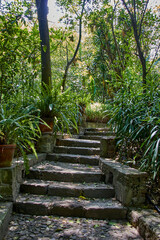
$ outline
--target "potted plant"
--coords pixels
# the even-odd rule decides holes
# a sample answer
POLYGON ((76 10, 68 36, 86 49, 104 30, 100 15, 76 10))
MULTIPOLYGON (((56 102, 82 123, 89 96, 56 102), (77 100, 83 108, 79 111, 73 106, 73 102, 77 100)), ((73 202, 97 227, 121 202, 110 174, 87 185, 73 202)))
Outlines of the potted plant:
POLYGON ((85 93, 87 92, 82 91, 78 96, 78 101, 80 113, 82 113, 82 115, 85 111, 85 109, 87 105, 90 101, 91 97, 90 94, 85 93))
POLYGON ((36 149, 35 151, 34 141, 41 136, 40 135, 40 131, 38 127, 39 119, 38 115, 36 117, 37 111, 33 109, 29 106, 24 108, 11 104, 10 106, 7 104, 1 104, 0 109, 0 167, 10 167, 12 162, 12 157, 13 159, 15 149, 18 148, 21 153, 24 159, 24 163, 27 168, 27 153, 26 153, 30 148, 35 155, 36 155, 36 149))
POLYGON ((40 111, 40 115, 42 120, 41 121, 39 125, 41 132, 51 132, 53 131, 54 117, 55 117, 57 113, 56 108, 57 90, 51 89, 47 86, 46 86, 42 88, 40 93, 38 94, 38 98, 36 106, 40 111))
POLYGON ((70 128, 78 129, 77 128, 77 123, 76 119, 77 115, 77 108, 76 97, 73 92, 72 94, 69 87, 65 92, 61 91, 60 87, 55 84, 53 88, 52 89, 47 86, 43 87, 38 95, 38 98, 36 106, 40 111, 41 120, 40 125, 39 127, 42 132, 52 132, 54 127, 54 133, 58 132, 58 131, 62 132, 66 131, 66 132, 70 133, 70 128))

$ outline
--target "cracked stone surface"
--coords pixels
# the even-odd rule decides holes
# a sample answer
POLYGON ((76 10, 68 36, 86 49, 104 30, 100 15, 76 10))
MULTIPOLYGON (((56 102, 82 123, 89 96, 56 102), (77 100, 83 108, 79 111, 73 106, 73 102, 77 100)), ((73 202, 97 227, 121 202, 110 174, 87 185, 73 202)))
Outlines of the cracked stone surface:
POLYGON ((132 240, 130 239, 138 240, 142 239, 136 229, 131 226, 127 221, 122 221, 114 220, 110 221, 106 220, 96 220, 81 218, 62 217, 48 216, 34 216, 19 214, 13 214, 9 227, 9 230, 6 236, 5 240, 62 240, 67 239, 74 240, 99 240, 103 239, 114 240, 132 240))

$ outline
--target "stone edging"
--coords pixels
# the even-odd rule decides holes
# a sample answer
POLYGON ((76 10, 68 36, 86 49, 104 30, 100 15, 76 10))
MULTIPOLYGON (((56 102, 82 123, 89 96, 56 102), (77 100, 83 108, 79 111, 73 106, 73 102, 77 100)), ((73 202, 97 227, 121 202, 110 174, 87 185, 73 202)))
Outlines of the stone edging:
POLYGON ((4 237, 8 229, 8 225, 11 217, 13 205, 13 203, 9 202, 0 202, 0 240, 2 240, 4 237))
POLYGON ((106 183, 109 182, 113 184, 115 188, 116 198, 124 205, 128 207, 128 219, 133 226, 137 229, 142 237, 147 240, 160 240, 160 215, 153 210, 149 209, 129 209, 135 205, 141 205, 145 200, 145 184, 147 177, 147 173, 138 170, 122 164, 114 160, 105 158, 100 158, 99 164, 100 168, 106 177, 106 183))
POLYGON ((146 187, 147 173, 139 171, 139 170, 129 167, 109 158, 100 158, 99 163, 99 164, 101 171, 105 174, 106 178, 106 183, 110 183, 114 185, 116 198, 125 206, 129 207, 138 206, 142 205, 145 201, 146 187))
POLYGON ((133 209, 129 211, 128 218, 130 222, 139 232, 142 237, 147 240, 160 240, 160 215, 156 212, 153 210, 149 209, 145 210, 141 209, 137 210, 138 209, 133 209))
MULTIPOLYGON (((12 212, 13 204, 12 200, 13 202, 19 192, 20 183, 22 182, 22 175, 24 170, 25 170, 24 166, 24 162, 22 158, 17 159, 13 159, 13 162, 11 167, 5 168, 0 168, 0 192, 3 198, 0 198, 0 240, 2 240, 6 233, 12 212)), ((29 166, 33 166, 33 165, 46 159, 46 154, 40 153, 37 158, 33 155, 28 155, 29 162, 29 166)))
MULTIPOLYGON (((2 201, 10 201, 10 202, 15 200, 19 192, 19 188, 22 181, 23 172, 25 171, 24 164, 24 162, 22 158, 17 159, 13 159, 12 167, 0 168, 0 193, 2 197, 2 199, 0 199, 0 203, 2 201)), ((28 155, 29 162, 29 166, 33 166, 33 165, 46 159, 46 154, 44 153, 45 154, 41 153, 43 154, 38 154, 38 158, 37 158, 33 155, 28 155)))

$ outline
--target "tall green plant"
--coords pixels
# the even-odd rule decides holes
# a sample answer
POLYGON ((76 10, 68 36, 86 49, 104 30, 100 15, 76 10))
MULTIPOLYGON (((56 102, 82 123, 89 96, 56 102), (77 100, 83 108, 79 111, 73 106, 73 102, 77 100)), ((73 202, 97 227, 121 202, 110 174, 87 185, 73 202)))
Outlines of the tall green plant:
MULTIPOLYGON (((159 90, 153 81, 147 89, 146 95, 143 94, 143 87, 141 88, 136 87, 136 92, 135 88, 136 85, 128 85, 131 87, 124 88, 118 93, 115 99, 113 106, 113 110, 112 117, 110 123, 114 125, 116 130, 117 136, 119 140, 118 142, 121 146, 125 146, 125 150, 127 154, 133 149, 131 158, 133 162, 138 161, 141 168, 149 171, 152 175, 154 179, 159 177, 160 163, 159 159, 160 153, 159 123, 160 107, 160 94, 159 90)), ((128 161, 127 156, 125 161, 128 161)))
POLYGON ((36 149, 35 147, 35 143, 40 136, 40 131, 38 126, 40 119, 38 116, 39 114, 37 110, 32 106, 23 107, 23 106, 19 104, 9 103, 11 104, 2 103, 0 107, 0 143, 1 145, 16 144, 23 157, 26 170, 28 170, 28 161, 27 154, 30 149, 35 155, 37 157, 36 149))

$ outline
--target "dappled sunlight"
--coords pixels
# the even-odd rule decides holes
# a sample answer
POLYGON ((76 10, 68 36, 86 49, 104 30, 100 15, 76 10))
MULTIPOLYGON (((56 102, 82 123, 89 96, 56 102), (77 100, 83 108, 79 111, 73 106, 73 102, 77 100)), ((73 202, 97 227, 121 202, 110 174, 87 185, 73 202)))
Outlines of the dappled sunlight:
POLYGON ((30 169, 36 170, 53 171, 53 170, 59 172, 68 172, 72 173, 81 172, 100 172, 99 168, 97 166, 93 166, 81 164, 64 163, 58 162, 46 162, 44 163, 43 161, 43 163, 36 166, 30 169))
POLYGON ((22 237, 24 236, 24 231, 26 239, 31 236, 38 240, 47 239, 47 240, 52 239, 61 239, 92 240, 98 240, 102 239, 115 240, 126 240, 131 239, 135 240, 140 240, 142 239, 139 235, 136 229, 132 228, 127 221, 120 221, 98 220, 94 220, 82 218, 70 217, 64 218, 66 217, 46 216, 35 216, 25 215, 27 216, 19 215, 14 215, 11 220, 9 228, 9 232, 5 240, 11 240, 12 236, 22 237))

